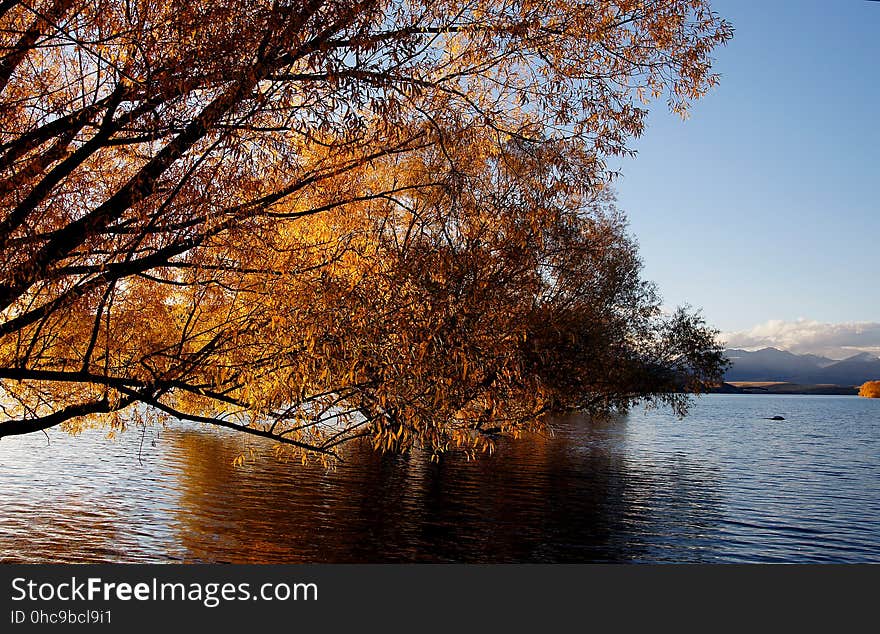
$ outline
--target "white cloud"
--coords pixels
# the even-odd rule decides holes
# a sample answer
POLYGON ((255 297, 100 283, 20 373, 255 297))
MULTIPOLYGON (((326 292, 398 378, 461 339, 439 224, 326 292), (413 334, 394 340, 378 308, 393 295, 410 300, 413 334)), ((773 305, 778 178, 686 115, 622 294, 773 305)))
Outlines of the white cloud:
POLYGON ((855 322, 834 324, 802 319, 795 321, 772 320, 743 331, 722 333, 722 338, 730 348, 754 349, 766 347, 774 347, 800 354, 809 353, 840 359, 865 351, 880 356, 880 322, 855 322))

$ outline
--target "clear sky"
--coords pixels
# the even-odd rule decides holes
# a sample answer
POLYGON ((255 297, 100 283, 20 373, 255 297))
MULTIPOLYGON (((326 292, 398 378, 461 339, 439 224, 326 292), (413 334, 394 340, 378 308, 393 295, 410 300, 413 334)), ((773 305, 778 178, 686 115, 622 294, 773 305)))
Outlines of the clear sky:
MULTIPOLYGON (((713 0, 712 7, 735 26, 734 40, 717 52, 716 71, 722 74, 720 86, 694 105, 690 119, 684 122, 659 103, 653 106, 644 137, 636 141, 637 159, 613 159, 608 165, 624 172, 615 186, 641 247, 646 277, 658 282, 667 307, 686 303, 702 308, 707 320, 724 331, 746 331, 774 319, 779 323, 846 324, 863 321, 870 328, 880 321, 880 203, 880 3, 861 0, 713 0)), ((850 345, 873 349, 879 342, 854 342, 850 345)))

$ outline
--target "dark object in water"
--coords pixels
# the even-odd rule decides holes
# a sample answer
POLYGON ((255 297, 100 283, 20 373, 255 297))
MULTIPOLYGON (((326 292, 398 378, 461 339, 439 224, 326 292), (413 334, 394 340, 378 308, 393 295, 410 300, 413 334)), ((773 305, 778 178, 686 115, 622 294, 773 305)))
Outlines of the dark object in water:
POLYGON ((764 420, 768 420, 779 421, 786 420, 783 416, 775 415, 777 416, 769 417, 765 417, 764 420))

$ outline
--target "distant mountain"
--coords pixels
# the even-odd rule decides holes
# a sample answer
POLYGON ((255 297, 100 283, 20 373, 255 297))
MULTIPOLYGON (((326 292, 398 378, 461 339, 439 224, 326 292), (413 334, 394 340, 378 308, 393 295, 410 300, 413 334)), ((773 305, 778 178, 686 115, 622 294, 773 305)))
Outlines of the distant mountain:
POLYGON ((880 379, 880 359, 867 353, 862 353, 838 362, 822 369, 812 376, 823 380, 817 382, 832 383, 840 385, 860 385, 867 381, 880 379))
POLYGON ((838 363, 835 360, 820 356, 811 354, 805 354, 799 356, 805 360, 810 361, 814 363, 819 367, 826 367, 838 363))
POLYGON ((731 349, 724 352, 733 365, 724 378, 728 381, 775 381, 798 382, 801 376, 807 373, 815 372, 822 369, 823 365, 829 366, 835 363, 834 361, 813 355, 798 355, 773 348, 766 348, 756 351, 748 351, 737 349, 731 349))
POLYGON ((773 348, 765 348, 757 351, 748 351, 737 349, 726 350, 725 354, 732 364, 725 376, 725 381, 782 382, 805 384, 831 384, 848 386, 859 385, 867 381, 880 379, 880 358, 868 353, 861 353, 840 361, 834 360, 812 354, 799 355, 773 348))

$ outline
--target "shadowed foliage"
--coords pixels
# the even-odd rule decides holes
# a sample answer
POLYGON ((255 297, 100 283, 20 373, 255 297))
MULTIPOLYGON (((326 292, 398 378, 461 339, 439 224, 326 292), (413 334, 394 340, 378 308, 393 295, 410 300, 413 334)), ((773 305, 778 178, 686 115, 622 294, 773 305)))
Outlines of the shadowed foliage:
POLYGON ((628 152, 627 141, 642 132, 648 100, 660 97, 681 114, 717 80, 710 70, 711 50, 731 37, 731 29, 700 0, 649 2, 338 0, 277 1, 11 0, 0 4, 0 408, 0 437, 63 426, 73 431, 95 423, 116 429, 146 419, 198 421, 269 438, 294 450, 331 456, 340 443, 367 436, 377 449, 488 450, 492 434, 534 427, 550 409, 624 407, 642 397, 687 406, 678 390, 698 391, 719 380, 722 358, 712 331, 687 311, 663 317, 653 286, 642 281, 636 249, 607 189, 604 157, 628 152))

